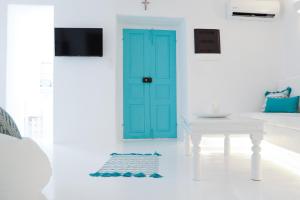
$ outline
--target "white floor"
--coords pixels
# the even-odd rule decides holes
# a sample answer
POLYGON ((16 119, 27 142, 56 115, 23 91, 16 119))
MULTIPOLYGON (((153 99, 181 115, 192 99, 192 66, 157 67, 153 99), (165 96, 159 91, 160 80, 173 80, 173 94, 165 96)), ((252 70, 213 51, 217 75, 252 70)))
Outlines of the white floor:
POLYGON ((295 173, 276 164, 269 160, 264 159, 262 163, 264 178, 262 182, 256 182, 249 180, 250 164, 250 142, 241 143, 237 140, 232 142, 232 152, 230 158, 225 160, 222 151, 222 141, 204 144, 202 160, 202 171, 203 177, 201 182, 194 182, 192 179, 192 159, 184 155, 182 142, 171 141, 149 141, 127 142, 113 146, 105 147, 105 145, 97 147, 69 147, 56 145, 53 149, 52 159, 53 167, 53 177, 51 182, 44 191, 44 194, 48 200, 127 200, 135 200, 139 199, 148 200, 200 200, 198 199, 208 200, 300 200, 300 176, 295 173), (89 173, 97 170, 109 157, 109 153, 116 152, 143 152, 147 153, 157 151, 162 154, 160 173, 165 177, 161 179, 141 178, 93 178, 88 176, 89 173))

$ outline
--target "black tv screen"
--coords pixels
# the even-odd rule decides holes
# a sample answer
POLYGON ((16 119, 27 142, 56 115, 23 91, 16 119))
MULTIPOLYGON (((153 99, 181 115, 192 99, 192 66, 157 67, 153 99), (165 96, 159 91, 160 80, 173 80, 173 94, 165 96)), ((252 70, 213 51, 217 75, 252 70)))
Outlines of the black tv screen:
POLYGON ((103 28, 55 28, 55 56, 81 56, 102 57, 103 55, 103 28))

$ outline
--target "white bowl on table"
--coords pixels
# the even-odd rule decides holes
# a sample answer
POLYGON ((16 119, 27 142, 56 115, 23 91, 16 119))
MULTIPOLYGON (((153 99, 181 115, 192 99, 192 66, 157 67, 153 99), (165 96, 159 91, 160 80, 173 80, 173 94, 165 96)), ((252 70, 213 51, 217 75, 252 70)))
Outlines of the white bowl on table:
POLYGON ((225 118, 231 115, 231 113, 195 113, 194 115, 198 118, 225 118))

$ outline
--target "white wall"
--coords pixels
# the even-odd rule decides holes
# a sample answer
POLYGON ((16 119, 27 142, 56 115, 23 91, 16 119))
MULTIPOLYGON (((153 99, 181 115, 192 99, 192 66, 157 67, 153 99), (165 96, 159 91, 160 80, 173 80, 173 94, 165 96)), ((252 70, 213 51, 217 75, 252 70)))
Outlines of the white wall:
MULTIPOLYGON (((115 129, 115 91, 116 41, 117 24, 116 15, 154 16, 163 17, 181 17, 186 19, 187 37, 188 87, 188 94, 190 114, 197 111, 205 111, 210 110, 211 104, 215 102, 220 105, 222 111, 241 112, 259 110, 262 100, 262 95, 265 90, 276 86, 280 64, 279 37, 279 21, 269 22, 230 20, 225 19, 225 0, 191 0, 187 1, 181 0, 152 0, 148 12, 144 11, 140 1, 124 0, 57 0, 52 2, 55 6, 55 26, 60 27, 104 27, 104 58, 56 58, 54 73, 54 140, 59 143, 76 143, 99 144, 115 140, 116 136, 115 129), (193 28, 217 28, 221 29, 222 54, 217 56, 202 56, 193 54, 193 28)), ((5 40, 2 36, 0 43, 5 40)))
MULTIPOLYGON (((234 20, 227 20, 225 16, 226 8, 226 1, 208 0, 203 1, 195 0, 188 1, 174 0, 159 1, 157 0, 151 3, 149 15, 169 17, 182 17, 186 18, 187 24, 188 42, 187 46, 188 52, 189 88, 190 112, 203 111, 209 110, 213 102, 220 105, 221 110, 232 112, 240 112, 258 110, 263 98, 263 92, 268 88, 273 88, 278 77, 279 61, 279 46, 278 39, 279 35, 278 31, 279 25, 278 21, 272 22, 246 21, 234 20), (218 56, 209 57, 193 54, 193 28, 218 28, 221 30, 222 50, 222 54, 218 56)), ((133 1, 122 1, 117 5, 120 14, 130 13, 133 15, 143 15, 144 12, 140 9, 140 5, 133 1)))
POLYGON ((294 5, 294 0, 283 0, 282 15, 280 22, 281 29, 280 30, 281 37, 280 43, 281 41, 281 54, 283 57, 281 68, 283 78, 287 78, 296 76, 300 76, 300 14, 296 12, 294 5))
POLYGON ((57 1, 55 9, 55 27, 104 27, 104 58, 56 58, 54 66, 54 141, 58 143, 68 142, 77 143, 97 144, 110 143, 110 141, 114 141, 116 137, 114 120, 115 112, 115 77, 115 73, 114 69, 115 63, 115 45, 116 19, 113 1, 95 0, 89 0, 88 4, 83 1, 66 0, 62 1, 57 1))

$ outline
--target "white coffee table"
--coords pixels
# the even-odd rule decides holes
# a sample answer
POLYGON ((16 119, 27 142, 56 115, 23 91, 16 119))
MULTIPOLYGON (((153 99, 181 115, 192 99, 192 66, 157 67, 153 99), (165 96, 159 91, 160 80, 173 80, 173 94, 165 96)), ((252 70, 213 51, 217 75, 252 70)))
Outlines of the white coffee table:
POLYGON ((253 146, 252 146, 251 169, 251 179, 255 181, 261 181, 261 157, 260 153, 261 149, 260 145, 264 134, 263 125, 263 121, 248 118, 238 117, 230 117, 226 118, 197 118, 187 125, 186 152, 188 155, 190 152, 190 140, 193 145, 193 156, 194 164, 193 162, 194 180, 197 181, 201 181, 200 166, 200 156, 201 150, 200 143, 203 135, 220 134, 225 135, 224 144, 224 152, 225 156, 229 156, 230 142, 230 135, 235 134, 247 134, 250 136, 253 146))

